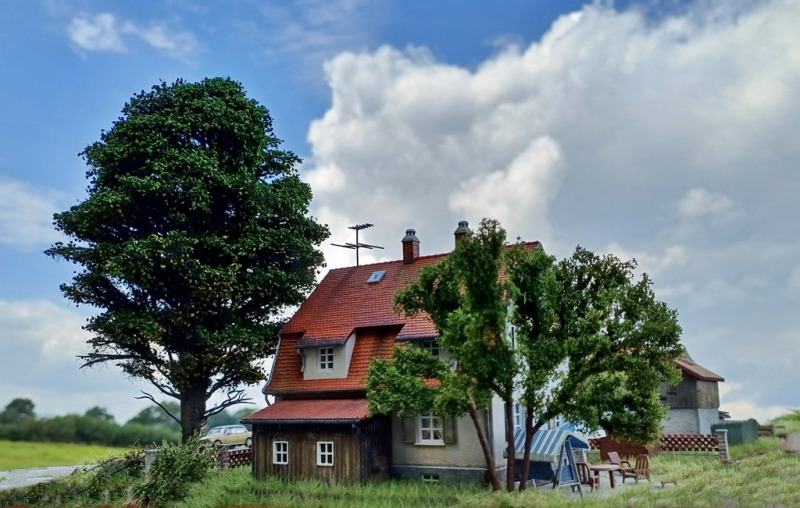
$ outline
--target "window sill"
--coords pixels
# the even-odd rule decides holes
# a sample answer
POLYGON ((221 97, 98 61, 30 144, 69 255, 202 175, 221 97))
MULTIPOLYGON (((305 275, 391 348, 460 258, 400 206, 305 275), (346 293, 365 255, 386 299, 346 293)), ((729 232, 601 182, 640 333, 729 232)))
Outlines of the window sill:
POLYGON ((442 440, 442 442, 415 442, 414 445, 417 446, 421 446, 425 447, 428 446, 441 447, 445 446, 445 444, 442 440))

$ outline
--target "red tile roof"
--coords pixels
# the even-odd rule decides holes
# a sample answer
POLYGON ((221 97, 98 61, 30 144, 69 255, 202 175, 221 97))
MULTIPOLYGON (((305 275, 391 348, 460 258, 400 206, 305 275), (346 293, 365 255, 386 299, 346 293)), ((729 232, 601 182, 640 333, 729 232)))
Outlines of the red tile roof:
POLYGON ((724 378, 713 372, 697 364, 687 355, 675 360, 674 363, 684 372, 698 380, 705 381, 724 381, 724 378))
POLYGON ((331 270, 324 278, 281 331, 281 335, 303 332, 306 339, 345 339, 354 329, 367 327, 384 326, 395 324, 404 325, 399 337, 436 336, 436 330, 427 315, 421 314, 408 319, 394 310, 394 293, 408 286, 409 281, 417 280, 419 269, 442 260, 446 255, 418 257, 414 263, 404 264, 402 260, 331 270), (383 269, 387 272, 379 283, 366 283, 372 273, 383 269))
MULTIPOLYGON (((394 306, 395 293, 417 279, 421 268, 440 262, 447 254, 417 257, 413 263, 406 264, 400 260, 331 270, 323 279, 280 332, 280 342, 271 376, 264 391, 269 394, 293 394, 338 391, 363 391, 367 370, 372 359, 379 356, 390 358, 395 341, 438 336, 435 326, 424 312, 408 318, 397 312, 394 306), (355 331, 356 340, 347 379, 305 380, 301 371, 302 359, 296 348, 322 345, 329 341, 333 344, 339 344, 355 331), (379 283, 366 282, 374 272, 380 270, 387 271, 379 283)), ((538 241, 525 244, 529 248, 538 248, 538 241)))
POLYGON ((347 422, 363 420, 367 418, 368 399, 300 399, 298 400, 281 400, 241 420, 247 423, 285 423, 297 421, 338 421, 347 422))

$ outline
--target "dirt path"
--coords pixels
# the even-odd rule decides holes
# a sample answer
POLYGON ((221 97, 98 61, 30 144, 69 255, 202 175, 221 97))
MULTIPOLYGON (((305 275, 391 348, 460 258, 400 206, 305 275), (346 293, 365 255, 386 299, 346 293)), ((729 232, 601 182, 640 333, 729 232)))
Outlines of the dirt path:
POLYGON ((29 486, 49 481, 61 476, 65 476, 70 474, 81 466, 56 466, 53 467, 0 471, 0 490, 29 486))

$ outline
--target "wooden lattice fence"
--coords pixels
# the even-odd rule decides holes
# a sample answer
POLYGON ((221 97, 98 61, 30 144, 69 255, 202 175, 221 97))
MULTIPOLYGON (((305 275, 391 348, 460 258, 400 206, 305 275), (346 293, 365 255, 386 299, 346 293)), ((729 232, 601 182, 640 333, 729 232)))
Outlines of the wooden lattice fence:
MULTIPOLYGON (((719 453, 721 460, 727 460, 727 439, 723 432, 715 434, 664 434, 657 445, 636 450, 637 446, 632 444, 625 440, 617 442, 610 438, 595 438, 589 439, 590 448, 594 450, 616 450, 623 456, 635 455, 641 453, 677 452, 690 453, 719 453)), ((604 461, 608 458, 601 456, 604 461)))
POLYGON ((717 435, 691 434, 668 434, 663 436, 660 441, 660 447, 661 451, 676 452, 719 452, 719 440, 717 435))
POLYGON ((249 466, 252 461, 252 448, 246 448, 230 450, 226 448, 222 448, 217 455, 217 463, 220 468, 231 468, 249 466))

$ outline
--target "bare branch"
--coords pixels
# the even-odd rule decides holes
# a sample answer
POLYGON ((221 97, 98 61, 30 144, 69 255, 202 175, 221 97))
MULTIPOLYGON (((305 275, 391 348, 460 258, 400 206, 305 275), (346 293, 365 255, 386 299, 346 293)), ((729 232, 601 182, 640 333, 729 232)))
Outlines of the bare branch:
POLYGON ((226 400, 206 411, 204 417, 206 419, 223 411, 227 408, 234 405, 242 403, 250 404, 254 404, 253 399, 245 394, 244 389, 230 390, 226 395, 226 400))
POLYGON ((179 417, 177 417, 170 412, 167 408, 160 403, 156 401, 152 395, 143 391, 142 390, 143 396, 137 397, 134 398, 138 399, 145 399, 149 400, 155 404, 163 410, 166 414, 180 425, 181 421, 179 417))

